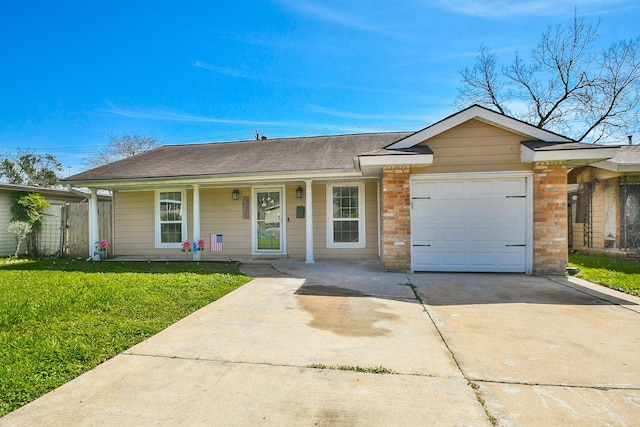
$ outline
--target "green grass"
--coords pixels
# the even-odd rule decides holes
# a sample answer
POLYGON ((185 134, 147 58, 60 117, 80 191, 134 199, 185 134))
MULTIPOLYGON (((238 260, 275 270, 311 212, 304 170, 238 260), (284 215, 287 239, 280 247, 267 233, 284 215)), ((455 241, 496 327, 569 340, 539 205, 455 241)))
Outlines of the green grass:
POLYGON ((57 260, 53 261, 22 261, 0 264, 0 416, 18 408, 151 336, 201 307, 219 298, 250 280, 234 269, 237 265, 210 263, 176 262, 172 263, 94 262, 57 260))
POLYGON ((633 295, 640 296, 640 263, 634 261, 621 259, 605 255, 586 254, 580 252, 569 255, 569 266, 581 269, 577 276, 586 280, 633 295))

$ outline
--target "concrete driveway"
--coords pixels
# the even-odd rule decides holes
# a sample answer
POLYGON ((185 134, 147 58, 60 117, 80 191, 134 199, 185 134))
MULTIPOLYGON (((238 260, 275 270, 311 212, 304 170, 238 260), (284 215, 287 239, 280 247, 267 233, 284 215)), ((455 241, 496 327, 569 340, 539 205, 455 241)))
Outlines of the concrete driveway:
POLYGON ((372 263, 276 263, 272 266, 261 264, 244 265, 245 271, 257 279, 38 400, 0 419, 0 425, 404 425, 571 425, 638 425, 640 410, 640 300, 575 280, 512 275, 383 273, 372 263))

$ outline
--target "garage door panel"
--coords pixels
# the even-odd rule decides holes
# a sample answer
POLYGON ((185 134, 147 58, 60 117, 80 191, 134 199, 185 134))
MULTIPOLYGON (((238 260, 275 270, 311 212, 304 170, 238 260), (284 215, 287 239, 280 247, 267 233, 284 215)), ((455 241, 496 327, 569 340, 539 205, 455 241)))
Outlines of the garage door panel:
POLYGON ((502 251, 497 255, 499 255, 500 265, 505 266, 515 267, 519 267, 523 265, 525 261, 525 247, 513 247, 508 250, 502 251))
POLYGON ((489 271, 512 272, 522 272, 525 259, 525 253, 524 248, 515 247, 510 250, 498 250, 490 252, 484 251, 452 250, 440 251, 436 248, 429 247, 427 248, 414 248, 414 255, 419 261, 414 264, 415 271, 434 271, 457 272, 461 271, 472 272, 485 272, 489 271))
POLYGON ((448 222, 447 218, 442 216, 441 212, 449 212, 448 218, 454 218, 465 219, 469 213, 465 210, 468 206, 465 201, 459 200, 439 200, 430 199, 426 200, 413 200, 413 209, 422 214, 416 218, 420 222, 425 222, 430 223, 437 222, 444 223, 448 222))
POLYGON ((500 194, 509 195, 515 195, 526 196, 526 184, 524 179, 520 178, 513 178, 511 179, 497 179, 492 181, 494 190, 500 194))
POLYGON ((419 264, 413 268, 420 271, 435 271, 441 264, 440 254, 432 249, 424 247, 413 247, 413 255, 419 264))
POLYGON ((412 187, 412 197, 418 199, 428 197, 438 192, 438 183, 434 181, 429 182, 421 182, 420 185, 412 187))
POLYGON ((441 179, 412 182, 412 231, 413 247, 413 269, 419 271, 484 271, 525 272, 527 245, 527 187, 525 178, 484 178, 471 180, 441 179))
POLYGON ((483 252, 472 252, 468 254, 469 260, 469 264, 473 269, 473 267, 478 268, 488 268, 493 266, 496 261, 495 257, 495 253, 491 252, 481 251, 483 252))
POLYGON ((486 227, 484 228, 475 228, 470 231, 469 239, 473 242, 483 242, 488 244, 497 240, 496 231, 498 231, 494 228, 486 227))
POLYGON ((440 186, 438 189, 438 193, 441 197, 445 197, 450 194, 463 194, 466 190, 465 183, 457 181, 442 181, 440 186))

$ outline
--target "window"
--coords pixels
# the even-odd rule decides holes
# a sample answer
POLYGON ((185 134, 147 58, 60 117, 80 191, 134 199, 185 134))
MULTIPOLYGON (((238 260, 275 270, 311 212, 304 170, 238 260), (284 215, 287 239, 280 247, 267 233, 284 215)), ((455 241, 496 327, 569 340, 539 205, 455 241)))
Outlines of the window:
POLYGON ((327 237, 328 247, 333 248, 365 248, 364 220, 364 184, 357 185, 329 185, 327 193, 327 216, 328 220, 327 231, 327 237))
POLYGON ((157 191, 155 207, 156 213, 156 247, 161 248, 180 248, 182 241, 186 239, 187 234, 186 217, 186 200, 184 191, 157 191))

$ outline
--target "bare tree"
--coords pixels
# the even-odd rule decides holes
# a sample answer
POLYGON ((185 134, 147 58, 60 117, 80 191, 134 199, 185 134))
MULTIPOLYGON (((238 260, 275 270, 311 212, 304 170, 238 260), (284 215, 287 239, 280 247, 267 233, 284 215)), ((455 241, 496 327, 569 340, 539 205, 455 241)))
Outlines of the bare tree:
POLYGON ((135 134, 126 134, 121 136, 111 136, 105 149, 95 154, 93 157, 86 160, 88 167, 97 167, 151 150, 159 145, 159 141, 155 137, 135 134))
POLYGON ((461 85, 455 102, 459 107, 477 103, 505 114, 510 114, 536 126, 565 134, 579 141, 603 141, 615 136, 621 136, 638 129, 638 113, 640 105, 640 38, 615 42, 602 51, 595 51, 598 26, 575 16, 571 26, 565 27, 559 25, 548 27, 526 62, 518 52, 510 64, 497 71, 497 53, 481 45, 475 66, 460 71, 461 85), (521 109, 524 104, 524 111, 510 111, 509 106, 521 109))

